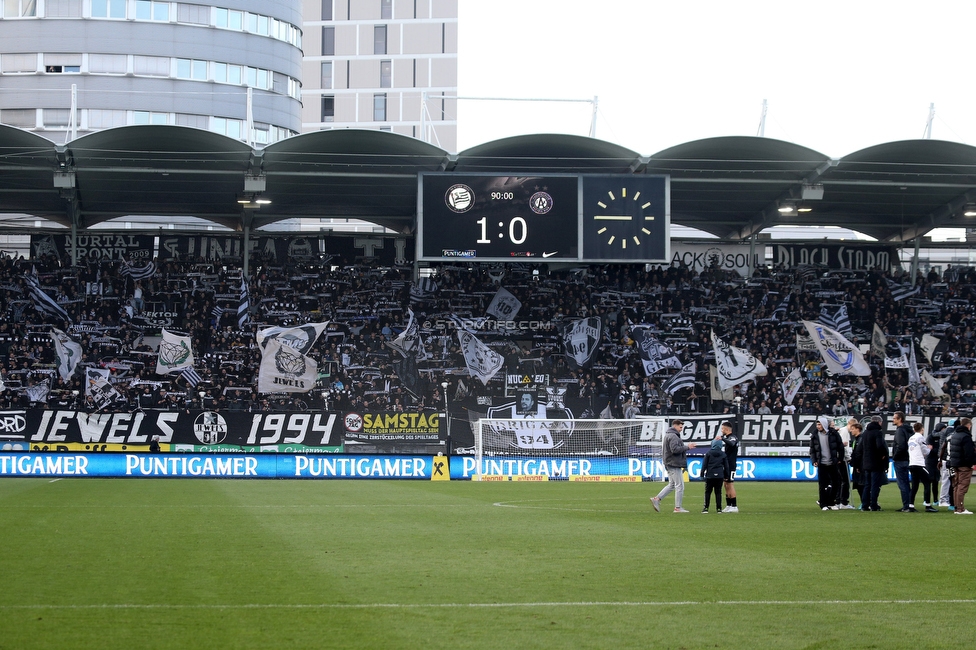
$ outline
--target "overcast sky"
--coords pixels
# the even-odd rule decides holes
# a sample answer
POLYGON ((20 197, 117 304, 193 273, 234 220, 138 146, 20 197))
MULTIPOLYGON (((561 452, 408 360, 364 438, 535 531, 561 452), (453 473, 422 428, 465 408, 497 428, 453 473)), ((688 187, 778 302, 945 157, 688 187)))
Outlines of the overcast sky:
MULTIPOLYGON (((459 95, 489 97, 600 99, 596 136, 649 156, 675 144, 714 136, 757 135, 763 99, 768 101, 765 135, 802 145, 837 158, 873 144, 922 137, 931 102, 936 104, 932 138, 976 144, 976 85, 971 82, 976 2, 812 2, 597 0, 459 0, 459 95)), ((591 105, 518 102, 459 101, 459 151, 496 138, 526 133, 589 133, 591 105)))

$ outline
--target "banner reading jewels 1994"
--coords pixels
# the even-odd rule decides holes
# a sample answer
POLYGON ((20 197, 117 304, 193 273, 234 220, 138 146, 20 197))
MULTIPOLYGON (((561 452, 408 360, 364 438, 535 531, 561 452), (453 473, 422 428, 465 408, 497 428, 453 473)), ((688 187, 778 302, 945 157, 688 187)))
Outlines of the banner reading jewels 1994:
POLYGON ((92 413, 69 410, 38 410, 0 411, 0 451, 55 451, 64 452, 87 451, 112 452, 147 451, 153 436, 158 436, 163 451, 192 452, 257 452, 338 453, 343 451, 338 414, 323 412, 254 413, 228 411, 137 411, 133 413, 92 413))

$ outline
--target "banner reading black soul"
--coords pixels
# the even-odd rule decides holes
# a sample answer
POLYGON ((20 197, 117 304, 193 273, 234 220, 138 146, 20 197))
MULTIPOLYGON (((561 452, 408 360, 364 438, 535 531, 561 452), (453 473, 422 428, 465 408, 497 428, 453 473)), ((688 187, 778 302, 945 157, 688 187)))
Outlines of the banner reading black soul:
POLYGON ((0 439, 0 449, 44 451, 146 451, 153 436, 158 436, 163 450, 170 451, 335 453, 343 451, 338 414, 326 412, 253 413, 227 411, 139 411, 131 413, 91 413, 69 410, 0 411, 0 425, 3 429, 0 439))
MULTIPOLYGON (((89 261, 119 261, 123 259, 139 267, 153 259, 154 235, 100 233, 100 234, 77 235, 78 257, 79 263, 83 264, 89 261)), ((71 259, 70 235, 62 234, 31 234, 31 247, 32 257, 37 258, 47 255, 53 255, 60 259, 71 259)))

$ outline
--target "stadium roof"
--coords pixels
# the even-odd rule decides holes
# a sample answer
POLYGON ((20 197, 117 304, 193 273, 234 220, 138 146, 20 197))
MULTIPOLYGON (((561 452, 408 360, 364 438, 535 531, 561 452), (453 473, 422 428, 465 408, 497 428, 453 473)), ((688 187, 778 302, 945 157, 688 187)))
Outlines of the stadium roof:
POLYGON ((204 130, 172 126, 124 126, 87 135, 62 146, 14 127, 0 126, 0 214, 23 213, 80 229, 129 216, 193 216, 234 229, 255 228, 291 218, 343 217, 366 220, 406 234, 416 230, 418 172, 451 171, 468 173, 559 172, 671 175, 671 221, 729 239, 744 239, 773 225, 826 225, 850 228, 883 241, 906 242, 937 227, 966 227, 969 220, 962 215, 968 203, 976 203, 976 148, 948 141, 916 140, 880 144, 837 159, 791 143, 760 137, 720 137, 685 143, 648 156, 598 139, 565 135, 525 135, 488 142, 455 155, 413 138, 372 130, 333 130, 302 134, 259 149, 204 130), (269 199, 260 209, 244 208, 238 200, 269 199), (780 212, 791 205, 811 211, 780 212))

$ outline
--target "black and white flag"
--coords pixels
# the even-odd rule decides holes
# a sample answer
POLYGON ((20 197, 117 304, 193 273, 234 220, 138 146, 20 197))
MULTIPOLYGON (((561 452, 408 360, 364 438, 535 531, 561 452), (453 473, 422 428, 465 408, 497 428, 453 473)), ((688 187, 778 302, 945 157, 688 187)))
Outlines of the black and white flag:
POLYGON ((711 337, 718 373, 718 382, 721 389, 725 390, 739 384, 767 374, 767 369, 756 357, 746 350, 731 345, 717 337, 713 330, 711 337))
POLYGON ((99 410, 109 405, 121 396, 118 391, 109 383, 110 371, 106 369, 94 368, 90 367, 86 369, 86 395, 91 398, 96 408, 99 410))
POLYGON ((26 390, 26 394, 30 402, 46 402, 50 392, 51 384, 50 377, 41 382, 27 387, 26 390))
POLYGON ((846 305, 840 305, 835 312, 831 313, 830 307, 825 305, 821 309, 819 322, 827 327, 843 334, 849 339, 851 336, 851 325, 846 305))
POLYGON ((572 321, 563 327, 562 338, 567 360, 572 369, 590 367, 598 351, 602 336, 602 320, 596 316, 572 321))
POLYGON ((782 321, 786 319, 792 294, 787 294, 781 301, 772 314, 773 318, 776 318, 782 321))
POLYGON ((424 394, 424 383, 419 373, 416 356, 408 355, 403 358, 392 361, 392 366, 395 373, 399 379, 403 388, 419 399, 424 394))
POLYGON ((29 296, 36 310, 47 316, 52 316, 71 323, 71 320, 66 310, 42 289, 35 269, 32 269, 31 273, 24 276, 25 281, 29 292, 29 296))
POLYGON ((438 287, 435 281, 429 277, 421 278, 417 281, 412 283, 410 289, 410 304, 412 305, 423 302, 431 296, 437 291, 438 287))
POLYGON ((898 283, 891 279, 885 277, 885 279, 894 301, 900 301, 918 294, 920 292, 920 288, 898 283))
POLYGON ((650 376, 667 368, 682 369, 682 364, 675 351, 652 334, 648 328, 638 326, 631 329, 631 337, 634 341, 642 361, 645 373, 650 376))
POLYGON ((927 359, 934 369, 938 369, 942 364, 945 353, 948 349, 948 345, 946 341, 930 334, 924 334, 918 342, 920 348, 927 359))
POLYGON ((297 350, 304 355, 309 353, 322 333, 328 326, 329 321, 319 323, 309 323, 294 327, 288 328, 278 326, 262 329, 256 333, 257 345, 263 349, 272 341, 277 339, 281 344, 297 350))
POLYGON ((187 383, 192 388, 196 388, 198 384, 202 382, 202 378, 192 366, 188 366, 181 371, 180 375, 187 383))
POLYGON ((122 261, 121 274, 131 278, 135 281, 151 278, 155 273, 157 269, 155 263, 151 261, 146 265, 142 267, 136 267, 132 265, 124 259, 122 261))
POLYGON ((245 278, 242 277, 241 281, 240 296, 240 300, 237 311, 238 327, 243 330, 250 320, 249 308, 250 308, 247 283, 245 278))
POLYGON ((394 340, 387 343, 387 344, 405 358, 409 356, 417 360, 423 360, 427 358, 426 352, 422 338, 419 331, 419 327, 412 309, 408 308, 408 322, 407 326, 394 340))
POLYGON ((468 371, 470 376, 478 378, 485 386, 497 374, 504 364, 504 357, 479 341, 472 333, 465 330, 458 330, 457 334, 468 371))
POLYGON ((70 338, 66 333, 59 329, 53 328, 51 333, 51 337, 55 345, 55 349, 58 361, 58 373, 65 382, 74 374, 76 368, 82 357, 82 349, 81 345, 70 338))
POLYGON ((685 388, 694 388, 697 367, 695 362, 691 362, 682 368, 662 385, 662 389, 669 395, 673 395, 678 391, 685 388))

